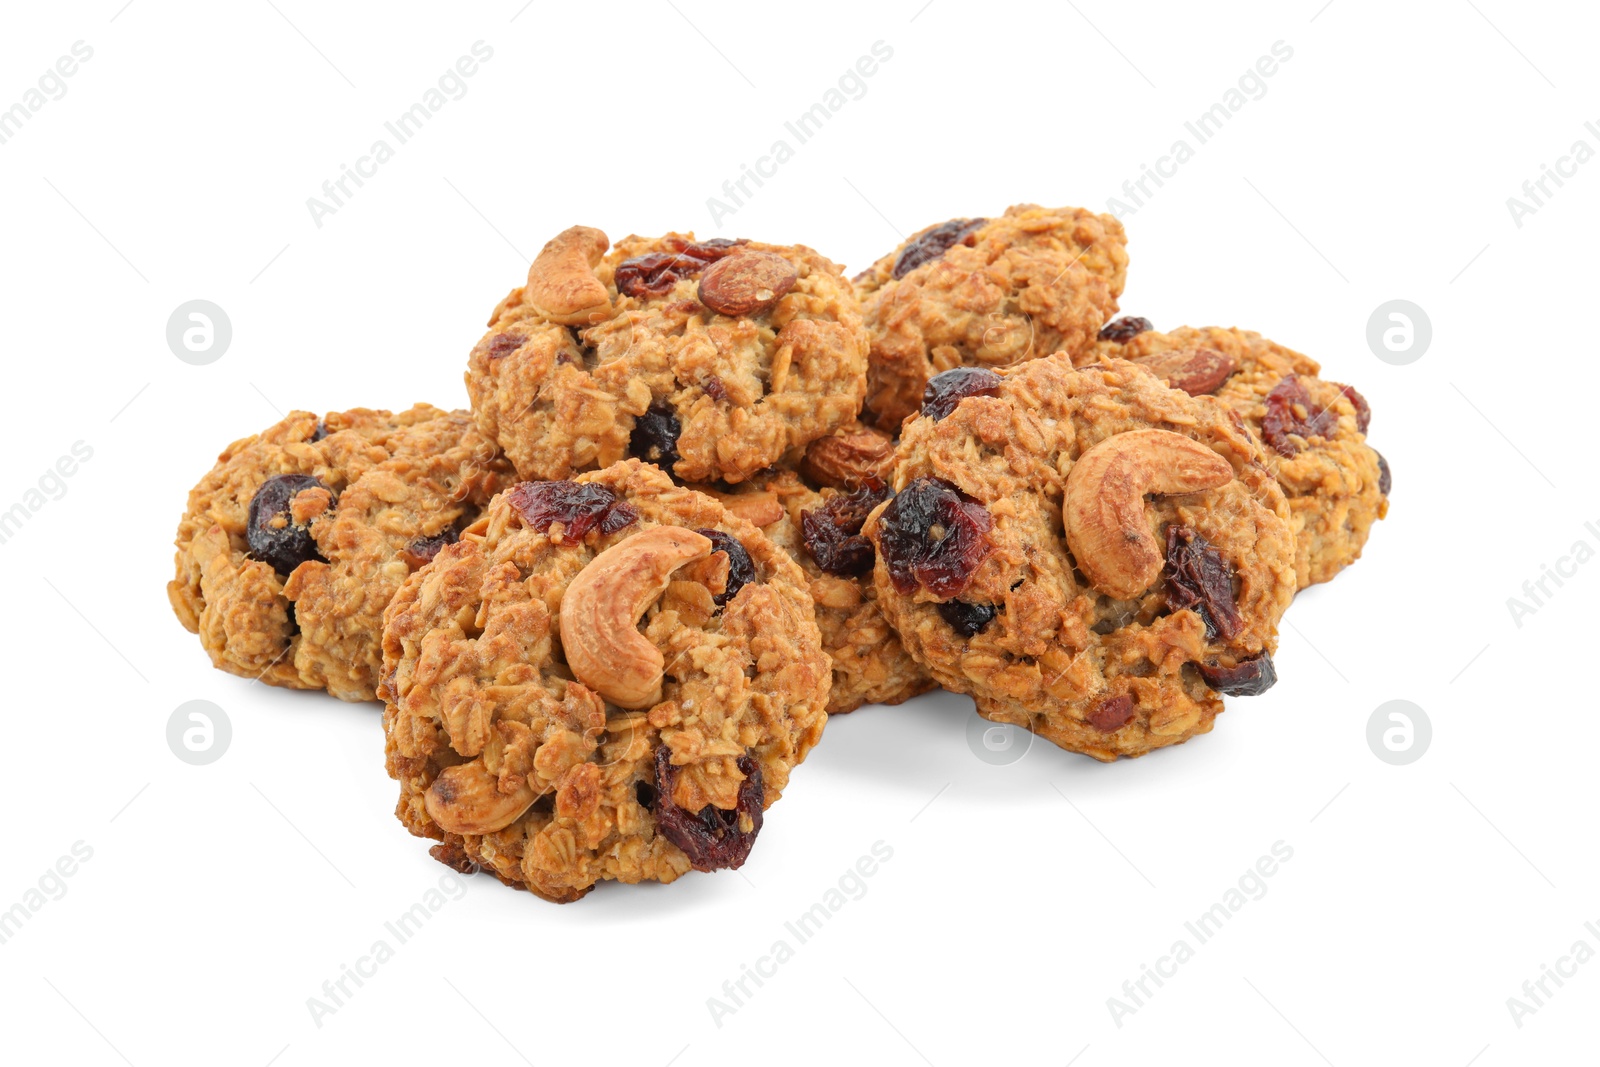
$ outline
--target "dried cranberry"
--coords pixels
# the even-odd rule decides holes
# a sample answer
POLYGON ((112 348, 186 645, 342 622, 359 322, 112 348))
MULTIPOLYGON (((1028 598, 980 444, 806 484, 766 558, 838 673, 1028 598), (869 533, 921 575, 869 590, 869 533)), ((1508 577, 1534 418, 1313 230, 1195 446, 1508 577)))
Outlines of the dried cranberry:
POLYGON ((302 474, 281 474, 270 477, 262 483, 250 501, 247 518, 247 540, 253 557, 269 564, 280 574, 286 576, 303 562, 321 558, 308 526, 296 524, 291 515, 292 500, 300 493, 309 489, 326 487, 315 477, 302 474))
POLYGON ((842 577, 859 577, 871 570, 875 556, 873 544, 861 534, 862 525, 870 512, 893 494, 880 480, 870 478, 861 489, 832 496, 819 508, 802 511, 801 522, 805 546, 821 570, 829 574, 842 577))
POLYGON ((1098 334, 1098 340, 1119 343, 1126 343, 1138 335, 1153 329, 1152 323, 1143 317, 1123 316, 1112 321, 1101 328, 1098 334))
POLYGON ((671 800, 681 770, 672 765, 669 747, 662 745, 656 749, 655 817, 660 832, 688 856, 694 869, 703 872, 740 867, 749 855, 763 822, 764 790, 761 768, 749 755, 739 757, 735 763, 745 779, 738 788, 735 810, 726 811, 710 804, 693 814, 678 806, 671 800), (752 825, 749 831, 739 830, 740 816, 748 817, 752 825))
POLYGON ((526 338, 521 335, 513 333, 495 334, 487 343, 486 352, 489 359, 500 359, 514 351, 524 343, 526 338))
POLYGON ((928 380, 923 396, 921 413, 937 422, 953 412, 963 399, 973 396, 997 397, 1002 379, 994 370, 978 367, 957 367, 937 374, 928 380))
POLYGON ((457 529, 452 526, 438 535, 427 537, 418 537, 409 542, 401 552, 400 557, 408 566, 411 571, 416 571, 431 562, 442 548, 457 541, 459 536, 457 529))
POLYGON ((596 529, 603 534, 613 534, 638 520, 637 508, 618 499, 610 489, 600 485, 570 481, 522 482, 508 491, 508 501, 522 517, 527 526, 543 534, 557 521, 563 525, 561 544, 572 545, 582 542, 589 532, 596 529))
POLYGON ((1295 375, 1283 379, 1266 397, 1266 411, 1262 421, 1262 437, 1266 444, 1282 456, 1293 457, 1300 449, 1292 437, 1308 438, 1327 435, 1337 423, 1337 413, 1329 409, 1320 409, 1315 406, 1304 383, 1295 375))
POLYGON ((679 459, 676 447, 681 430, 681 422, 671 408, 660 404, 651 406, 645 413, 637 418, 630 436, 630 454, 660 467, 670 472, 679 459))
POLYGON ((1390 494, 1392 483, 1392 474, 1391 469, 1386 459, 1381 453, 1377 453, 1380 473, 1379 484, 1380 493, 1386 497, 1390 494))
POLYGON ((1206 685, 1214 691, 1231 696, 1255 696, 1265 692, 1276 683, 1277 677, 1274 664, 1269 653, 1264 652, 1254 658, 1243 660, 1230 668, 1200 663, 1195 664, 1206 685))
POLYGON ((1341 393, 1350 400, 1356 411, 1358 430, 1365 435, 1370 424, 1371 414, 1370 406, 1361 393, 1351 386, 1342 386, 1341 393))
POLYGON ((996 616, 997 610, 993 605, 953 600, 937 604, 938 613, 960 637, 970 638, 983 630, 996 616))
POLYGON ((692 243, 674 242, 672 252, 652 252, 623 261, 614 271, 614 281, 619 292, 631 297, 661 296, 670 291, 680 280, 697 276, 708 264, 729 254, 747 241, 718 238, 709 241, 692 243))
POLYGON ((729 558, 729 572, 724 592, 713 596, 714 602, 720 607, 731 601, 745 585, 757 580, 757 574, 752 560, 747 551, 738 539, 726 533, 712 529, 702 529, 696 531, 713 542, 713 552, 724 552, 729 558))
POLYGON ((914 480, 906 489, 897 494, 880 516, 878 540, 893 586, 904 595, 912 592, 920 585, 941 598, 955 598, 967 587, 975 570, 993 550, 987 535, 993 520, 985 508, 942 479, 925 477, 914 480))
POLYGON ((892 277, 897 280, 924 263, 940 258, 957 244, 975 245, 975 231, 988 221, 983 218, 968 219, 953 219, 934 227, 909 243, 898 255, 892 269, 892 277))
POLYGON ((717 402, 725 402, 729 395, 725 383, 715 375, 708 375, 701 383, 701 388, 703 392, 717 402))
POLYGON ((1104 699, 1086 716, 1088 722, 1101 732, 1110 733, 1119 729, 1134 717, 1134 702, 1131 696, 1125 694, 1104 699))
POLYGON ((1166 564, 1168 569, 1166 602, 1172 611, 1196 609, 1205 622, 1208 640, 1219 637, 1229 642, 1243 630, 1243 623, 1235 602, 1232 585, 1233 570, 1217 549, 1191 528, 1174 524, 1167 528, 1166 564))

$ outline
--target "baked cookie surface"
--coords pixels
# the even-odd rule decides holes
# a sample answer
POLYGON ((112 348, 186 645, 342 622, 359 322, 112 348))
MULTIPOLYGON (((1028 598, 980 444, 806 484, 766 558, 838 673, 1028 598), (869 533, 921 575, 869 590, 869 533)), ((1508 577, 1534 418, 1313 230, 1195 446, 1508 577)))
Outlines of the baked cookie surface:
POLYGON ((947 689, 970 694, 983 717, 1025 727, 1062 747, 1104 760, 1137 755, 1208 731, 1222 707, 1221 693, 1250 694, 1271 686, 1277 623, 1295 593, 1294 544, 1285 497, 1265 465, 1260 446, 1221 402, 1169 389, 1144 369, 1120 360, 1077 369, 1060 354, 997 373, 952 371, 963 387, 950 391, 935 379, 930 413, 907 422, 897 451, 896 496, 867 519, 865 531, 877 548, 874 575, 879 604, 914 657, 947 689))
POLYGON ((606 466, 630 456, 661 464, 684 482, 738 482, 854 419, 864 394, 867 343, 857 298, 835 264, 808 248, 716 239, 697 243, 691 234, 625 238, 606 255, 607 236, 591 227, 573 227, 550 241, 530 268, 527 282, 496 307, 488 332, 472 351, 465 380, 480 429, 502 446, 524 478, 551 479, 606 466))
POLYGON ((497 497, 480 519, 403 586, 388 611, 384 635, 386 768, 401 784, 397 816, 414 835, 441 840, 432 854, 451 865, 480 864, 507 882, 559 903, 578 899, 601 880, 671 882, 687 871, 739 867, 755 842, 763 816, 822 733, 830 679, 803 573, 781 548, 708 496, 678 486, 651 465, 630 460, 566 481, 518 484, 497 497))
POLYGON ((383 610, 402 581, 472 520, 500 487, 510 483, 509 465, 476 429, 469 414, 419 405, 400 413, 363 409, 318 416, 297 410, 261 434, 232 443, 191 493, 177 533, 176 576, 168 585, 169 600, 182 625, 197 634, 216 667, 234 674, 292 688, 324 689, 345 701, 373 700, 378 681, 383 610))
POLYGON ((1077 355, 1091 348, 1102 325, 1116 313, 1128 262, 1125 231, 1117 219, 1078 208, 1052 209, 1027 204, 1013 206, 998 218, 955 219, 924 229, 855 278, 871 343, 865 418, 892 433, 918 406, 925 384, 932 375, 961 365, 999 368, 1064 350, 1077 355))
POLYGON ((1297 542, 1297 575, 1299 588, 1326 581, 1360 557, 1373 523, 1386 516, 1392 476, 1387 461, 1365 441, 1371 412, 1363 396, 1351 387, 1324 380, 1317 361, 1248 330, 1214 327, 1184 327, 1168 332, 1154 331, 1145 320, 1120 320, 1105 331, 1123 338, 1100 341, 1094 354, 1128 359, 1145 366, 1174 387, 1196 395, 1211 394, 1237 412, 1265 446, 1267 463, 1289 500, 1297 542))
POLYGON ((871 577, 874 549, 860 531, 869 512, 891 495, 893 440, 873 429, 856 426, 814 443, 798 468, 765 472, 720 497, 729 509, 749 519, 798 563, 807 577, 824 648, 832 662, 832 683, 828 706, 829 714, 845 714, 868 704, 896 705, 935 687, 933 679, 907 652, 878 605, 871 577))

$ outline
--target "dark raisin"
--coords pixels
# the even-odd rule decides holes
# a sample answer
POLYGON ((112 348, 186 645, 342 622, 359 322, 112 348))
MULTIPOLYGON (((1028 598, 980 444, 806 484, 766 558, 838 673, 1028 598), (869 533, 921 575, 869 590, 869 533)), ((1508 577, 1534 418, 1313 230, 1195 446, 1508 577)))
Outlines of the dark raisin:
POLYGON ((1386 497, 1390 494, 1392 483, 1392 472, 1387 460, 1381 453, 1377 453, 1380 473, 1379 482, 1380 493, 1386 497))
POLYGON ((1135 316, 1123 316, 1112 321, 1101 328, 1098 334, 1098 340, 1125 343, 1142 333, 1154 329, 1149 319, 1135 316))
POLYGON ((313 476, 300 474, 279 474, 265 480, 252 498, 248 508, 247 540, 253 557, 271 565, 279 574, 287 576, 303 562, 322 558, 308 527, 294 523, 291 513, 291 503, 299 493, 309 489, 326 487, 313 476))
POLYGON ((953 219, 932 228, 908 244, 898 255, 892 269, 892 278, 898 279, 924 263, 941 258, 953 247, 958 244, 975 245, 975 231, 988 221, 983 218, 968 219, 953 219))
POLYGON ((861 535, 861 528, 869 513, 892 495, 891 491, 878 479, 869 479, 861 489, 832 496, 820 508, 807 510, 800 513, 805 547, 822 571, 840 577, 859 577, 871 570, 875 556, 872 543, 861 535))
POLYGON ((634 789, 636 802, 642 807, 653 810, 656 802, 657 793, 655 788, 651 783, 641 780, 635 783, 634 789))
POLYGON ((1099 702, 1086 718, 1089 723, 1101 732, 1108 733, 1118 730, 1134 717, 1134 701, 1130 695, 1121 695, 1107 698, 1099 702))
POLYGON ((1365 435, 1370 424, 1371 416, 1370 406, 1361 393, 1351 386, 1342 386, 1341 393, 1350 400, 1356 411, 1357 419, 1357 429, 1365 435))
POLYGON ((597 529, 603 534, 615 533, 636 521, 639 513, 632 505, 619 500, 612 491, 600 485, 570 481, 522 482, 508 491, 508 500, 530 528, 542 533, 558 522, 563 525, 561 543, 571 545, 581 543, 590 531, 597 529))
POLYGON ((723 593, 714 595, 713 600, 720 607, 731 601, 745 585, 757 580, 757 574, 752 559, 740 541, 727 533, 711 529, 703 529, 696 531, 711 540, 714 546, 713 551, 726 553, 729 560, 729 571, 726 586, 723 593))
POLYGON ((959 367, 936 374, 928 380, 923 396, 921 414, 938 421, 952 413, 963 399, 973 396, 997 397, 1002 379, 994 370, 978 367, 959 367))
POLYGON ((1293 437, 1308 438, 1327 435, 1337 423, 1336 411, 1316 408, 1304 383, 1295 375, 1283 379, 1268 395, 1265 402, 1266 411, 1262 420, 1262 437, 1266 444, 1282 456, 1292 457, 1300 450, 1293 437))
POLYGON ((495 334, 488 342, 486 351, 489 359, 500 359, 514 351, 524 343, 526 338, 518 334, 513 333, 495 334))
POLYGON ((880 516, 878 540, 893 586, 903 594, 910 594, 920 585, 941 598, 955 598, 967 587, 975 570, 993 550, 987 535, 993 520, 985 508, 942 479, 924 477, 916 479, 895 497, 880 516))
POLYGON ((438 535, 427 537, 418 537, 409 542, 400 554, 400 558, 406 562, 411 571, 416 571, 431 562, 442 548, 457 541, 459 536, 457 529, 452 526, 438 535))
POLYGON ((328 429, 325 420, 319 419, 319 420, 310 439, 313 442, 321 441, 328 436, 328 429))
POLYGON ((983 630, 996 616, 997 610, 993 605, 953 600, 937 604, 938 613, 960 637, 970 638, 983 630))
POLYGON ((717 238, 709 241, 692 243, 676 242, 672 252, 654 252, 631 258, 619 264, 614 273, 614 281, 620 293, 637 298, 665 295, 681 280, 697 276, 708 264, 729 254, 747 241, 717 238))
POLYGON ((677 441, 681 431, 681 422, 673 411, 664 405, 657 404, 652 406, 636 420, 630 436, 630 454, 660 467, 670 472, 680 458, 676 450, 677 441))
POLYGON ((1264 652, 1256 657, 1244 660, 1231 667, 1214 666, 1202 663, 1195 664, 1206 685, 1216 692, 1231 696, 1255 696, 1265 692, 1276 683, 1277 677, 1274 664, 1269 653, 1264 652))
POLYGON ((1233 570, 1217 549, 1190 527, 1174 524, 1167 528, 1166 564, 1167 568, 1167 605, 1173 611, 1196 609, 1205 622, 1208 640, 1219 637, 1229 642, 1243 630, 1243 623, 1234 598, 1232 583, 1233 570))
POLYGON ((672 765, 669 747, 662 745, 656 749, 655 818, 661 833, 688 856, 694 869, 703 872, 740 867, 749 855, 763 822, 764 790, 760 765, 748 755, 739 757, 735 763, 745 778, 738 789, 735 809, 729 812, 709 804, 694 814, 677 806, 671 799, 681 770, 672 765), (741 816, 748 818, 752 825, 747 832, 738 828, 741 816))

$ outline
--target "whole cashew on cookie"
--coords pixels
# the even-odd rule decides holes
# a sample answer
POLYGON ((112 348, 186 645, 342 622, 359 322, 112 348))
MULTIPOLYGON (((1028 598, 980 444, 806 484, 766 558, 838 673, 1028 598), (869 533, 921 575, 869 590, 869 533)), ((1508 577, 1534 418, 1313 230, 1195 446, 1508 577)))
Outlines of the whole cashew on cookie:
POLYGON ((462 834, 488 834, 502 829, 520 817, 534 802, 536 795, 525 779, 519 779, 516 788, 509 793, 500 791, 499 777, 487 769, 483 758, 467 763, 446 768, 430 786, 424 797, 424 806, 430 817, 446 832, 462 834))
POLYGON ((1222 487, 1235 477, 1231 463, 1203 444, 1178 433, 1156 429, 1141 429, 1113 435, 1086 451, 1071 468, 1066 485, 1063 508, 1067 542, 1078 565, 1095 589, 1118 599, 1136 599, 1159 577, 1165 556, 1149 525, 1145 495, 1190 493, 1222 487))
POLYGON ((590 325, 608 318, 612 310, 609 292, 594 272, 610 242, 602 231, 591 227, 573 226, 559 234, 545 245, 530 267, 523 298, 537 312, 552 322, 564 325, 590 325))
POLYGON ((638 631, 638 621, 648 606, 664 593, 674 571, 685 564, 711 555, 713 544, 706 536, 678 527, 660 526, 633 535, 600 553, 572 580, 561 600, 560 636, 567 663, 578 680, 616 706, 632 709, 649 707, 661 701, 664 655, 638 631))

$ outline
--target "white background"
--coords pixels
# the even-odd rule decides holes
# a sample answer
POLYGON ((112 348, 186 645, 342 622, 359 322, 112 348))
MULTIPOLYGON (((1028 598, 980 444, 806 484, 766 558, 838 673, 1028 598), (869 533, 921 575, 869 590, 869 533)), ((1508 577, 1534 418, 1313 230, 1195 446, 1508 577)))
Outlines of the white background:
POLYGON ((8 412, 0 511, 16 502, 80 439, 94 454, 1 550, 8 794, 0 909, 13 905, 79 840, 93 854, 0 950, 0 1041, 8 1062, 277 1065, 464 1061, 537 1064, 1024 1063, 1522 1064, 1592 1062, 1600 961, 1588 963, 1518 1026, 1505 1002, 1600 924, 1600 865, 1594 854, 1594 617, 1600 562, 1587 563, 1518 627, 1505 602, 1580 539, 1600 548, 1594 455, 1597 160, 1516 226, 1505 202, 1600 119, 1594 14, 1578 4, 1351 0, 1202 4, 810 4, 771 14, 737 2, 327 5, 106 0, 12 8, 0 44, 0 107, 11 105, 79 39, 94 55, 0 152, 8 412), (1372 439, 1394 466, 1393 508, 1353 570, 1301 596, 1286 618, 1274 691, 1232 703, 1210 736, 1109 767, 1038 743, 1010 765, 985 764, 969 746, 970 702, 940 695, 835 721, 776 809, 744 871, 688 876, 670 887, 608 885, 563 908, 478 877, 319 1027, 306 1004, 447 873, 394 821, 377 708, 271 689, 215 672, 165 604, 172 535, 187 492, 222 447, 290 410, 466 403, 460 373, 488 313, 549 235, 578 221, 619 236, 675 229, 809 244, 856 271, 920 225, 1023 201, 1104 206, 1281 39, 1294 56, 1127 224, 1133 265, 1123 308, 1157 323, 1242 325, 1308 352, 1372 401, 1372 439), (719 229, 705 203, 879 41, 893 59, 719 229), (494 58, 319 229, 305 205, 481 39, 494 58), (880 840, 894 853, 822 930, 718 1026, 707 1005, 880 840), (164 340, 172 309, 196 297, 220 304, 233 324, 232 347, 208 367, 180 363, 164 340), (217 702, 232 721, 232 747, 208 767, 180 763, 164 740, 168 715, 191 698, 217 702), (1432 720, 1432 747, 1408 767, 1380 762, 1365 740, 1369 715, 1390 699, 1414 700, 1432 720), (1364 340, 1372 309, 1400 297, 1431 316, 1433 345, 1409 366, 1380 363, 1364 340), (1294 854, 1206 945, 1184 930, 1280 840, 1294 854), (1196 954, 1119 1026, 1106 1002, 1182 937, 1196 954))

